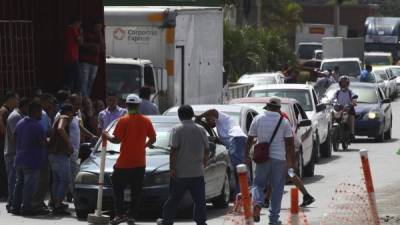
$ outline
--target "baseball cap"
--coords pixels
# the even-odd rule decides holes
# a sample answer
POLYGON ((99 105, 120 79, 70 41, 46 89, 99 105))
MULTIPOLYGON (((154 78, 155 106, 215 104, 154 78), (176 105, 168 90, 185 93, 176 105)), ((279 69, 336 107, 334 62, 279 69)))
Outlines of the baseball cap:
POLYGON ((264 107, 265 110, 267 106, 270 106, 281 107, 281 99, 279 97, 273 96, 274 97, 270 97, 270 98, 266 105, 268 105, 264 107))
POLYGON ((134 94, 129 94, 126 99, 126 103, 129 104, 140 104, 142 101, 139 97, 138 95, 134 94))

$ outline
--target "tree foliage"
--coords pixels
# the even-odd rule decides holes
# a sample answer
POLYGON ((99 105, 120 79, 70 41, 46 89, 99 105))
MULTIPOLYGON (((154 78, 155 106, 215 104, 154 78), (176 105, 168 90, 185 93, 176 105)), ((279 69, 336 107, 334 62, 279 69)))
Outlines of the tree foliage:
POLYGON ((264 21, 266 28, 276 30, 283 33, 287 34, 294 31, 297 25, 298 25, 302 22, 301 15, 302 11, 302 7, 297 3, 290 0, 269 0, 267 1, 262 1, 262 17, 264 21))
POLYGON ((255 28, 250 26, 240 27, 234 27, 228 23, 224 23, 224 67, 230 81, 236 81, 239 76, 247 73, 267 71, 276 71, 282 69, 287 63, 292 64, 296 63, 294 52, 289 46, 283 34, 279 31, 265 28, 255 28))
POLYGON ((393 17, 400 17, 400 1, 398 0, 383 0, 380 7, 380 13, 382 16, 393 17))

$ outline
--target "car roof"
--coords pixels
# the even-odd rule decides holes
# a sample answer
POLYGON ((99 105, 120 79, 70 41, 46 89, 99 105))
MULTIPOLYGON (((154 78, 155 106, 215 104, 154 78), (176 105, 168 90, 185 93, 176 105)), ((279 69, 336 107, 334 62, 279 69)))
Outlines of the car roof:
MULTIPOLYGON (((235 112, 240 113, 244 108, 248 108, 249 107, 235 105, 231 105, 213 104, 204 104, 200 105, 191 105, 194 111, 206 111, 210 109, 216 109, 221 111, 230 112, 235 112)), ((168 112, 177 112, 179 107, 180 106, 175 106, 165 111, 168 112)))
MULTIPOLYGON (((374 83, 358 82, 351 82, 349 87, 350 91, 352 87, 363 87, 374 88, 378 88, 378 86, 374 83)), ((336 87, 337 88, 339 87, 338 83, 336 83, 331 85, 332 88, 336 87)))
POLYGON ((269 76, 284 75, 280 72, 279 71, 275 72, 271 72, 259 73, 246 74, 242 75, 239 79, 244 78, 259 77, 265 77, 269 76))
POLYGON ((355 61, 360 62, 359 58, 351 57, 353 58, 348 57, 350 58, 336 58, 326 59, 322 60, 322 63, 329 62, 340 62, 355 61))
POLYGON ((299 44, 299 46, 302 45, 318 45, 322 46, 322 43, 320 42, 299 42, 298 46, 299 44))
POLYGON ((393 55, 389 52, 365 52, 364 55, 367 56, 391 56, 393 55))
MULTIPOLYGON (((270 97, 248 97, 246 98, 241 98, 233 99, 228 103, 232 104, 236 104, 251 103, 265 103, 265 104, 269 101, 270 97)), ((288 98, 281 98, 281 103, 284 104, 294 104, 298 102, 294 99, 288 98)))
POLYGON ((289 89, 294 90, 298 89, 303 90, 308 90, 312 88, 312 86, 308 84, 274 84, 272 85, 262 85, 251 88, 250 91, 259 90, 263 90, 280 89, 289 89))
POLYGON ((106 59, 106 63, 111 64, 121 64, 138 65, 151 64, 152 62, 150 60, 137 58, 123 58, 107 57, 106 59))
POLYGON ((387 69, 396 68, 400 69, 400 65, 386 65, 382 66, 373 66, 373 70, 378 69, 387 69))

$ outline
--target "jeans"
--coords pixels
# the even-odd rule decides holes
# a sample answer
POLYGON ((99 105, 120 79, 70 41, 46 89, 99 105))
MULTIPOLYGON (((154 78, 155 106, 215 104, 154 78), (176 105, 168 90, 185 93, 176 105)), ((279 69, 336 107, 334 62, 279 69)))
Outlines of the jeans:
POLYGON ((16 211, 19 211, 21 208, 23 211, 27 211, 32 210, 31 203, 31 202, 33 195, 37 188, 37 183, 39 176, 40 169, 32 169, 24 167, 17 167, 16 170, 16 184, 14 192, 14 204, 13 206, 16 211), (22 203, 22 208, 21 206, 22 203))
POLYGON ((70 170, 71 172, 69 190, 71 194, 74 194, 75 183, 75 179, 78 172, 80 168, 80 166, 78 162, 77 161, 77 155, 76 158, 74 153, 71 157, 70 155, 70 170))
POLYGON ((236 184, 235 191, 235 197, 239 192, 240 194, 240 187, 238 178, 236 170, 237 165, 245 163, 244 158, 245 153, 244 153, 247 140, 247 138, 245 137, 234 137, 229 140, 228 152, 229 152, 230 159, 232 166, 232 168, 234 172, 236 184))
POLYGON ((285 179, 287 170, 286 165, 286 161, 274 159, 270 158, 266 163, 256 164, 254 181, 253 185, 252 196, 254 204, 259 206, 263 206, 264 202, 264 190, 267 184, 271 184, 272 190, 271 194, 270 215, 269 219, 271 223, 277 223, 279 220, 279 216, 281 208, 281 204, 284 191, 285 179))
POLYGON ((7 175, 8 185, 8 194, 7 204, 8 206, 12 206, 14 202, 14 192, 16 181, 16 170, 14 165, 15 159, 15 155, 9 155, 5 156, 5 163, 7 175))
POLYGON ((50 180, 50 170, 48 162, 46 162, 44 166, 41 168, 39 173, 40 175, 38 181, 38 188, 35 193, 32 200, 32 206, 37 207, 41 207, 45 200, 49 192, 49 190, 50 184, 49 186, 50 180))
POLYGON ((125 214, 124 209, 124 191, 127 186, 130 186, 131 192, 131 199, 129 204, 128 217, 132 218, 136 217, 138 207, 140 202, 142 189, 143 187, 143 183, 145 172, 145 168, 141 167, 128 169, 120 169, 114 167, 114 171, 111 178, 114 194, 114 206, 116 215, 121 215, 125 214))
POLYGON ((77 60, 76 62, 70 63, 65 65, 65 75, 64 73, 65 81, 65 87, 74 92, 80 91, 80 87, 79 82, 80 72, 79 63, 77 60))
POLYGON ((69 185, 71 181, 71 177, 70 160, 69 156, 60 154, 61 155, 54 154, 50 154, 49 156, 49 160, 52 176, 52 186, 51 190, 53 198, 61 202, 64 198, 69 185))
POLYGON ((97 74, 98 66, 96 65, 84 62, 83 61, 80 65, 81 79, 80 83, 81 85, 81 92, 82 96, 90 96, 92 90, 93 84, 95 80, 97 74))
POLYGON ((170 194, 168 199, 165 203, 163 207, 163 211, 162 215, 163 219, 163 225, 171 225, 174 223, 174 219, 178 207, 180 202, 186 191, 189 191, 192 197, 194 204, 194 211, 193 209, 194 220, 197 225, 206 225, 206 211, 205 188, 205 184, 204 177, 195 177, 193 178, 171 178, 170 183, 170 194))

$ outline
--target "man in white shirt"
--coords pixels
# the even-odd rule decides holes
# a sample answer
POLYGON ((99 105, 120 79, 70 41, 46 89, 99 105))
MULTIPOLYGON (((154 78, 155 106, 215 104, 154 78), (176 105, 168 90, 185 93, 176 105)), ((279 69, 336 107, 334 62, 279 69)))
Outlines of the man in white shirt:
MULTIPOLYGON (((228 115, 216 109, 211 109, 196 117, 198 119, 205 118, 208 125, 212 128, 216 127, 219 139, 214 141, 225 145, 229 152, 230 159, 232 164, 232 168, 236 168, 237 165, 245 163, 244 156, 244 151, 247 137, 239 125, 235 123, 234 119, 228 115)), ((234 170, 236 182, 235 195, 240 193, 240 189, 239 184, 237 177, 236 170, 234 170)))
POLYGON ((271 198, 269 222, 270 225, 278 225, 282 223, 279 221, 281 204, 284 188, 287 166, 292 169, 294 164, 292 161, 294 154, 294 140, 293 135, 289 121, 280 115, 281 100, 277 97, 271 97, 266 107, 266 112, 255 117, 250 127, 245 152, 246 161, 250 164, 252 160, 249 158, 251 146, 253 145, 255 138, 257 138, 257 144, 264 143, 269 143, 269 158, 267 161, 260 163, 256 163, 255 174, 253 184, 252 196, 254 204, 254 222, 260 222, 260 210, 264 204, 264 190, 268 182, 272 188, 271 198), (274 132, 275 134, 274 139, 271 138, 274 132), (286 157, 288 160, 288 165, 286 162, 286 157))

